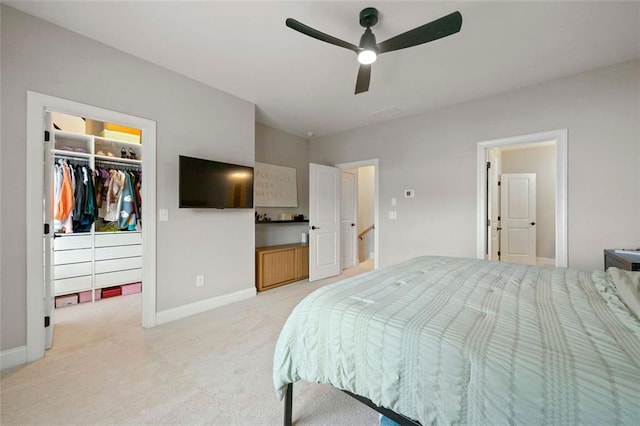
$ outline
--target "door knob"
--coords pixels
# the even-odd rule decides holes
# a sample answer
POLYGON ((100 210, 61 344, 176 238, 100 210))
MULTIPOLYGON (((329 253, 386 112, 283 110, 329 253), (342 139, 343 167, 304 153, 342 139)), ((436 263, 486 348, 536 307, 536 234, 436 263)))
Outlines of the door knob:
POLYGON ((311 226, 312 231, 313 230, 320 229, 320 228, 315 226, 311 226))
POLYGON ((534 224, 535 226, 535 222, 534 222, 529 223, 533 226, 534 224))

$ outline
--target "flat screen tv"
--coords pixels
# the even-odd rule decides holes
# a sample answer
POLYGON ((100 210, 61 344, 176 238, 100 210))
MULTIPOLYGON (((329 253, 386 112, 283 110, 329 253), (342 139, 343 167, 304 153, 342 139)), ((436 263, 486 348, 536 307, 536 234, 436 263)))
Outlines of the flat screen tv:
POLYGON ((179 155, 179 208, 186 208, 244 209, 253 209, 253 168, 250 167, 179 155))

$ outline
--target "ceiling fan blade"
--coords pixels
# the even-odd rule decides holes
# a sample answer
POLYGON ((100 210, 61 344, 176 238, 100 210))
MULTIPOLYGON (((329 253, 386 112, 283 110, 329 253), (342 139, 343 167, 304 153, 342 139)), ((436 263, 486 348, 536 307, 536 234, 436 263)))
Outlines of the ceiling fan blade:
POLYGON ((418 45, 442 38, 451 35, 460 31, 462 23, 462 15, 457 11, 431 22, 398 35, 382 42, 378 44, 379 53, 387 52, 401 49, 418 45))
POLYGON ((358 72, 355 91, 355 94, 357 94, 368 91, 370 82, 371 68, 370 64, 367 65, 361 64, 358 72))
POLYGON ((291 18, 286 18, 286 26, 304 34, 313 38, 341 47, 351 50, 357 53, 359 50, 358 46, 355 45, 314 29, 296 20, 291 18))

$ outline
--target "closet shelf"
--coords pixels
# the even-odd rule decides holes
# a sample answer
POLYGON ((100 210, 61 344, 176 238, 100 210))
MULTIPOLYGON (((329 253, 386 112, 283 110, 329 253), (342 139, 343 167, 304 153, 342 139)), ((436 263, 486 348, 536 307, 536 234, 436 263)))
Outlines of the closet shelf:
POLYGON ((280 223, 307 223, 309 222, 308 218, 307 220, 278 220, 262 221, 258 221, 254 222, 257 224, 261 224, 280 223))
POLYGON ((71 132, 59 130, 54 130, 54 136, 57 138, 65 139, 69 140, 73 140, 81 142, 89 142, 91 139, 91 135, 82 134, 71 132))
POLYGON ((101 145, 108 146, 129 146, 134 147, 141 148, 141 144, 139 143, 125 141, 114 139, 107 138, 99 136, 94 136, 96 143, 101 145))
POLYGON ((142 162, 141 160, 137 160, 111 156, 95 155, 96 162, 105 161, 115 162, 122 163, 137 164, 141 166, 142 162))
POLYGON ((54 149, 52 150, 54 154, 55 155, 59 155, 67 157, 72 157, 90 159, 92 155, 92 154, 88 153, 69 150, 59 149, 54 149))
POLYGON ((97 235, 116 234, 126 233, 127 234, 141 233, 143 231, 139 230, 130 231, 126 230, 122 230, 118 231, 95 231, 93 232, 97 235))

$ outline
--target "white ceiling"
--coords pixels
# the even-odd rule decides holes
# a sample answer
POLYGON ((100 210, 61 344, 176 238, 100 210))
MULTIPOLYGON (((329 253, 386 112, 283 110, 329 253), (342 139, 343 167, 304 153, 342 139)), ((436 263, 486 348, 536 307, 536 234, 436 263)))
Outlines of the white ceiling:
POLYGON ((254 103, 257 107, 257 121, 306 138, 310 130, 317 137, 367 125, 374 122, 412 114, 494 94, 603 66, 640 57, 640 2, 519 2, 495 2, 371 1, 363 2, 311 1, 298 2, 146 1, 35 1, 4 1, 9 5, 254 103), (312 39, 285 26, 285 19, 291 17, 319 30, 355 44, 359 43, 363 30, 358 21, 359 10, 370 6, 378 8, 380 20, 373 30, 379 42, 457 10, 463 15, 461 33, 423 45, 381 55, 373 65, 370 90, 356 96, 354 90, 358 65, 354 52, 312 39))

